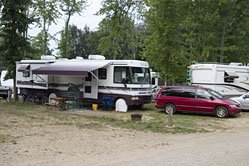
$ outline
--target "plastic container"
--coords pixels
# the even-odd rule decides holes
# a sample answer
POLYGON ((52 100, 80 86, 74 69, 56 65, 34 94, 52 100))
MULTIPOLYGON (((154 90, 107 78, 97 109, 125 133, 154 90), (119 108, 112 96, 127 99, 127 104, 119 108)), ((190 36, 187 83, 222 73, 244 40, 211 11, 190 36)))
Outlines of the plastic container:
POLYGON ((92 104, 92 109, 96 111, 98 108, 98 104, 92 104))

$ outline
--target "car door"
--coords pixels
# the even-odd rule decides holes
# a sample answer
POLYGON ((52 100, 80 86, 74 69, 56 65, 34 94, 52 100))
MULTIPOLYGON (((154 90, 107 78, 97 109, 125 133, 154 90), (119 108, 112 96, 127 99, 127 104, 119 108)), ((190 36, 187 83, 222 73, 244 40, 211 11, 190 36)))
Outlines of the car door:
POLYGON ((184 88, 179 88, 178 91, 179 96, 177 100, 177 102, 179 110, 189 112, 194 112, 196 111, 194 105, 195 107, 195 88, 188 88, 182 87, 184 88))
POLYGON ((195 107, 196 111, 199 112, 207 113, 211 113, 213 112, 216 105, 215 102, 215 98, 207 91, 203 89, 198 89, 196 90, 195 107))
POLYGON ((248 93, 244 95, 239 99, 241 100, 239 100, 242 107, 242 109, 249 109, 249 94, 248 93))

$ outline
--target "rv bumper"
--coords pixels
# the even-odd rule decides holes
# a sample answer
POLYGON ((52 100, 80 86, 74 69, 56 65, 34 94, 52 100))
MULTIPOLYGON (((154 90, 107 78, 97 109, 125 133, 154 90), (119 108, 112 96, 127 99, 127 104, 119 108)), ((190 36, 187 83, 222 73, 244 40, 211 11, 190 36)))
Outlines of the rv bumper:
POLYGON ((146 104, 151 102, 151 96, 133 96, 130 98, 131 104, 132 105, 139 105, 146 104))

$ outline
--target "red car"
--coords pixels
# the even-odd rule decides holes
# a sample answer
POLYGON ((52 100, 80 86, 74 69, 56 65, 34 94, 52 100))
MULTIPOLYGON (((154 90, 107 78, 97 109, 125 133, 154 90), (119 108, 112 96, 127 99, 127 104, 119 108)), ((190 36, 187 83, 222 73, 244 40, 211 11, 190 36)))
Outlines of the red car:
POLYGON ((213 90, 201 87, 191 86, 164 86, 159 92, 156 99, 157 105, 156 103, 155 107, 160 109, 164 109, 167 114, 168 114, 171 109, 174 113, 179 111, 180 112, 194 112, 212 114, 219 118, 225 118, 229 115, 233 115, 239 113, 241 109, 241 108, 240 104, 236 102, 229 99, 224 98, 222 95, 217 92, 213 90))

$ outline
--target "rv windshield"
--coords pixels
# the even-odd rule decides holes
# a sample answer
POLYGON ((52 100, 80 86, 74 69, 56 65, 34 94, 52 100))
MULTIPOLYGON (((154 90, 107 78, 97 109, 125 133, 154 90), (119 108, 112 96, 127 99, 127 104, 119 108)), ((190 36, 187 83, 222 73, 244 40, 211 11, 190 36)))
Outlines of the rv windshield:
POLYGON ((214 95, 216 97, 220 99, 223 99, 224 98, 221 94, 216 91, 209 89, 207 90, 214 95))
POLYGON ((151 79, 150 78, 150 73, 148 68, 135 67, 131 67, 132 85, 133 84, 149 84, 151 79))
POLYGON ((150 73, 149 68, 135 67, 122 67, 116 66, 114 69, 114 83, 122 83, 124 79, 125 81, 125 83, 128 84, 150 84, 150 73))

